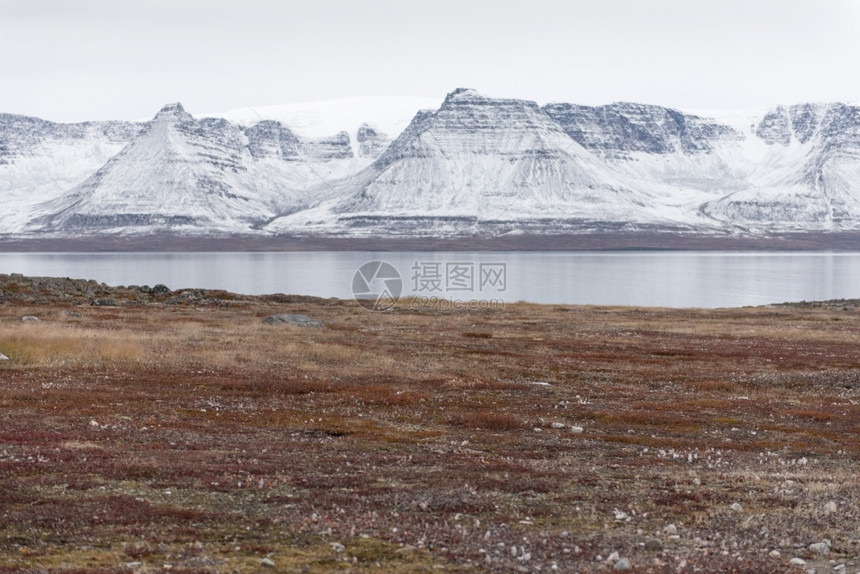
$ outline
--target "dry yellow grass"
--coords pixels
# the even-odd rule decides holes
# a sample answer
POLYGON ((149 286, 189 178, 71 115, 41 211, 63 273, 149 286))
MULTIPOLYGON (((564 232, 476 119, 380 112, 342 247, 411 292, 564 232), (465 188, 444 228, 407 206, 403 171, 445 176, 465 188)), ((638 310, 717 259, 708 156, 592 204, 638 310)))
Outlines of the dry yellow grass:
POLYGON ((14 361, 29 366, 46 366, 136 362, 143 360, 146 354, 146 338, 127 330, 113 332, 59 324, 41 322, 37 323, 0 324, 0 351, 14 361))

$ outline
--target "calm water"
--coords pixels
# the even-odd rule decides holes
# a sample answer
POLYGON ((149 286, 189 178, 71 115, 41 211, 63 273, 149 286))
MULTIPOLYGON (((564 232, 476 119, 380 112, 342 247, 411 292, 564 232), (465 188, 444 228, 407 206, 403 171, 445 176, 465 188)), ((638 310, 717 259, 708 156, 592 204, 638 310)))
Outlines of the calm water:
POLYGON ((353 297, 353 280, 357 270, 368 261, 381 260, 390 263, 402 278, 403 293, 460 300, 528 301, 542 303, 633 305, 683 307, 714 307, 756 305, 778 302, 860 297, 860 253, 662 252, 612 252, 608 253, 560 252, 322 252, 264 253, 158 253, 106 254, 76 253, 30 254, 0 253, 0 273, 95 279, 110 285, 154 285, 161 282, 172 288, 213 288, 248 294, 283 293, 345 298, 353 297))

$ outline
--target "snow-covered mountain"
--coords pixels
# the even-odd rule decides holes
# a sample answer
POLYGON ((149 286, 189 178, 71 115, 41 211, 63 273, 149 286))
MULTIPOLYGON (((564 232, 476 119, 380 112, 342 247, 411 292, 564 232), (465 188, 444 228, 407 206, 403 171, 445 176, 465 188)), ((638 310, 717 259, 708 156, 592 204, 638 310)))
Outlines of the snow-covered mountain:
POLYGON ((457 89, 437 107, 417 111, 432 101, 417 99, 401 100, 364 99, 322 104, 239 110, 196 119, 176 104, 166 106, 149 122, 58 124, 17 116, 0 117, 0 234, 85 235, 95 233, 257 234, 374 236, 407 235, 422 236, 532 234, 585 231, 658 230, 709 234, 860 230, 860 107, 843 104, 808 104, 738 112, 683 112, 657 106, 626 103, 592 106, 561 103, 542 106, 525 100, 488 98, 472 90, 457 89))
POLYGON ((27 223, 31 206, 55 197, 82 181, 101 167, 144 129, 144 124, 129 122, 92 122, 72 124, 55 123, 24 116, 0 114, 0 215, 0 233, 18 230, 27 223))
POLYGON ((768 148, 764 156, 755 161, 742 189, 704 204, 701 209, 703 214, 730 225, 753 230, 839 230, 860 228, 860 108, 841 104, 817 105, 806 104, 769 110, 755 127, 755 137, 764 142, 768 148))
POLYGON ((350 137, 344 131, 328 138, 302 139, 278 121, 267 120, 245 127, 217 118, 195 119, 178 104, 171 104, 164 107, 136 138, 87 179, 60 196, 32 206, 26 232, 76 233, 100 232, 145 233, 157 230, 195 234, 222 233, 248 233, 278 214, 299 208, 309 201, 304 191, 314 184, 336 179, 367 165, 374 157, 369 153, 362 157, 354 156, 350 137))
POLYGON ((362 172, 331 185, 338 190, 335 197, 312 208, 278 219, 265 229, 282 234, 297 229, 316 232, 334 232, 347 228, 359 233, 414 234, 546 231, 632 225, 654 225, 673 226, 686 223, 685 213, 672 208, 572 139, 565 130, 534 102, 510 99, 492 99, 462 88, 450 94, 438 111, 419 113, 412 123, 379 159, 362 172))

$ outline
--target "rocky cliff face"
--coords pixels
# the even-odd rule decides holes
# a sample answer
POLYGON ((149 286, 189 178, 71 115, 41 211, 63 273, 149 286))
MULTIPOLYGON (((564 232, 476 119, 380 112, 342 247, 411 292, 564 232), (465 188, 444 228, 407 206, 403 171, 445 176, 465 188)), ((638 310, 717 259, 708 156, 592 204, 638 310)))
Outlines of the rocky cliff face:
POLYGON ((593 151, 604 157, 617 158, 629 158, 632 152, 664 155, 678 152, 688 155, 713 153, 715 141, 738 141, 742 136, 730 127, 716 122, 662 107, 629 103, 617 103, 598 107, 583 106, 571 104, 551 104, 544 107, 545 112, 559 124, 569 136, 585 148, 593 151))
POLYGON ((357 141, 359 145, 359 156, 365 158, 378 158, 385 150, 389 146, 388 135, 364 122, 359 128, 357 134, 357 141))

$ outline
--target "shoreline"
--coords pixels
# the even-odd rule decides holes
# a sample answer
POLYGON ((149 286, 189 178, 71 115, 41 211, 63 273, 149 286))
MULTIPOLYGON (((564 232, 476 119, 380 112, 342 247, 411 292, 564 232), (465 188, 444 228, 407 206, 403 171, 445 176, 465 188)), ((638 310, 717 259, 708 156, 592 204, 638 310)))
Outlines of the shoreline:
POLYGON ((511 235, 507 236, 443 238, 425 237, 376 237, 298 236, 263 237, 257 236, 192 236, 154 235, 134 237, 113 236, 70 238, 46 237, 0 237, 0 252, 211 252, 298 251, 774 251, 860 251, 860 232, 835 232, 785 233, 762 236, 693 235, 655 232, 613 232, 549 235, 511 235))

